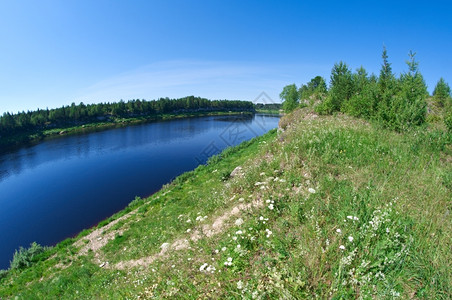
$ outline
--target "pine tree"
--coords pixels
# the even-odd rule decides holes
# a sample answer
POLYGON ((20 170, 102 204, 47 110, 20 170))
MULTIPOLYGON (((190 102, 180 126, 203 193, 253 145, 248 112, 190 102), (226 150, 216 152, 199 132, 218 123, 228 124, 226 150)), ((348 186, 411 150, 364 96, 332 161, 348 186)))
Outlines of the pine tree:
POLYGON ((397 130, 402 130, 414 125, 418 126, 425 122, 427 110, 426 109, 427 106, 426 99, 428 95, 426 83, 418 69, 418 63, 415 59, 416 53, 410 51, 409 55, 410 59, 406 62, 410 71, 401 75, 400 80, 400 91, 396 96, 391 103, 390 112, 391 110, 391 127, 397 130))
POLYGON ((443 78, 440 78, 435 87, 433 93, 433 98, 435 102, 436 105, 440 107, 444 107, 446 103, 451 97, 451 90, 449 86, 445 81, 443 78))
POLYGON ((382 94, 393 87, 392 83, 393 83, 395 78, 392 72, 391 64, 390 63, 389 64, 387 51, 385 46, 384 45, 382 55, 383 63, 380 72, 379 83, 380 93, 382 94))
POLYGON ((375 118, 384 124, 389 124, 395 116, 391 113, 391 109, 393 98, 396 92, 396 86, 397 82, 393 73, 392 72, 391 64, 389 63, 387 51, 384 45, 382 55, 383 63, 380 71, 380 75, 378 79, 378 93, 375 104, 377 112, 375 118))

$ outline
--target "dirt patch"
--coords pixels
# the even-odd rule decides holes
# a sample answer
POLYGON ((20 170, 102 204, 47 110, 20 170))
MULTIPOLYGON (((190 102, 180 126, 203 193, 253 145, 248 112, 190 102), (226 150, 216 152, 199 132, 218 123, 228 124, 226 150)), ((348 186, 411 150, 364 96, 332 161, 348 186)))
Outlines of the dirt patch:
POLYGON ((259 207, 263 206, 263 202, 260 200, 256 200, 251 203, 246 203, 240 204, 234 207, 229 211, 218 217, 210 224, 203 225, 199 230, 195 230, 186 238, 178 239, 171 244, 165 243, 161 246, 161 250, 159 253, 149 256, 134 260, 124 261, 118 263, 113 266, 109 266, 110 268, 122 270, 139 266, 147 267, 157 259, 166 256, 168 251, 177 251, 189 249, 190 245, 190 241, 195 242, 205 237, 210 238, 224 231, 228 227, 226 223, 231 217, 238 216, 243 211, 255 207, 259 207))
POLYGON ((116 234, 122 234, 124 230, 115 230, 105 233, 107 231, 113 226, 117 224, 117 223, 121 221, 126 220, 134 214, 135 214, 135 211, 132 211, 121 217, 100 228, 96 229, 86 236, 74 243, 74 246, 78 247, 82 247, 78 253, 78 256, 82 255, 86 255, 90 249, 94 252, 96 257, 98 250, 107 244, 111 240, 115 237, 116 234))

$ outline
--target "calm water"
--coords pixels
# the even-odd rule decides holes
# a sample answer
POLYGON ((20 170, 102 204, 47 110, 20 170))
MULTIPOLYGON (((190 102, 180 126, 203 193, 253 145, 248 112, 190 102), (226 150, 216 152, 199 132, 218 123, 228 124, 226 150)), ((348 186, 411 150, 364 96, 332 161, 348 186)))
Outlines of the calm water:
POLYGON ((178 175, 194 168, 201 163, 205 163, 208 157, 231 145, 236 145, 243 141, 262 134, 277 126, 280 117, 268 115, 256 115, 252 117, 226 116, 192 118, 145 124, 80 135, 51 139, 35 145, 0 154, 0 269, 8 267, 14 250, 21 246, 28 247, 31 242, 36 241, 43 245, 52 245, 98 223, 126 206, 136 196, 145 197, 155 192, 178 175))

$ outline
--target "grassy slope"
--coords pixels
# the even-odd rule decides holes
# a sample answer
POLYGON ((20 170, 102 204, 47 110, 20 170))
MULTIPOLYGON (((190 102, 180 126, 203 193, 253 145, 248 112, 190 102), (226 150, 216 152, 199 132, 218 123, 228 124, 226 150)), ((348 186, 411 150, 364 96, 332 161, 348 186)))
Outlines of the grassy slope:
POLYGON ((110 221, 134 209, 134 213, 129 219, 119 222, 104 233, 114 230, 117 235, 98 252, 76 257, 79 250, 70 239, 44 254, 48 258, 21 272, 10 272, 1 282, 0 297, 18 296, 25 299, 42 298, 153 298, 299 298, 319 296, 323 298, 353 298, 357 297, 450 299, 452 282, 450 264, 452 260, 451 241, 452 148, 449 137, 438 132, 420 131, 403 135, 375 128, 362 121, 341 115, 334 117, 318 117, 304 108, 280 120, 285 132, 273 132, 228 151, 207 165, 185 174, 148 199, 135 201, 131 208, 112 217, 110 221), (99 255, 112 266, 117 262, 140 258, 158 253, 162 244, 190 236, 197 230, 233 208, 248 203, 255 205, 230 218, 218 234, 190 243, 190 247, 179 251, 172 249, 148 265, 120 270, 101 268, 94 254, 99 255), (244 176, 229 177, 230 172, 238 165, 243 167, 244 176), (200 221, 199 216, 208 216, 200 221))

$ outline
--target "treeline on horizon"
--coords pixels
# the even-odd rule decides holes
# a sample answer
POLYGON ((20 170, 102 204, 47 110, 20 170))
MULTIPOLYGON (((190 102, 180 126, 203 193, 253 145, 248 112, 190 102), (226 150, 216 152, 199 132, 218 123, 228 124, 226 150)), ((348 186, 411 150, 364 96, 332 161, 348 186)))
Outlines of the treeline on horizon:
POLYGON ((393 73, 388 57, 386 48, 383 48, 382 57, 383 61, 379 76, 373 74, 369 75, 362 66, 353 72, 347 64, 341 61, 333 66, 330 77, 330 83, 328 88, 324 78, 317 76, 306 84, 302 84, 299 89, 293 84, 285 86, 279 97, 283 100, 283 110, 289 112, 300 106, 313 106, 315 111, 320 114, 332 114, 336 112, 342 112, 353 116, 375 121, 385 127, 398 131, 402 131, 424 124, 428 121, 432 122, 443 121, 448 131, 452 131, 452 107, 451 88, 441 77, 435 87, 431 97, 428 92, 426 84, 418 67, 418 63, 415 59, 415 53, 409 52, 408 71, 403 73, 398 77, 393 73))
MULTIPOLYGON (((145 101, 147 100, 138 100, 122 101, 113 103, 85 104, 83 102, 77 105, 73 103, 69 106, 64 106, 54 109, 39 109, 35 111, 25 111, 14 114, 7 112, 0 116, 0 136, 8 136, 23 132, 27 132, 49 128, 54 128, 78 125, 94 122, 106 121, 110 118, 142 117, 181 112, 210 111, 254 111, 255 107, 253 103, 249 101, 233 100, 209 100, 205 98, 190 96, 177 99, 161 98, 157 100, 145 101)), ((273 109, 273 106, 264 105, 259 108, 273 109)))

